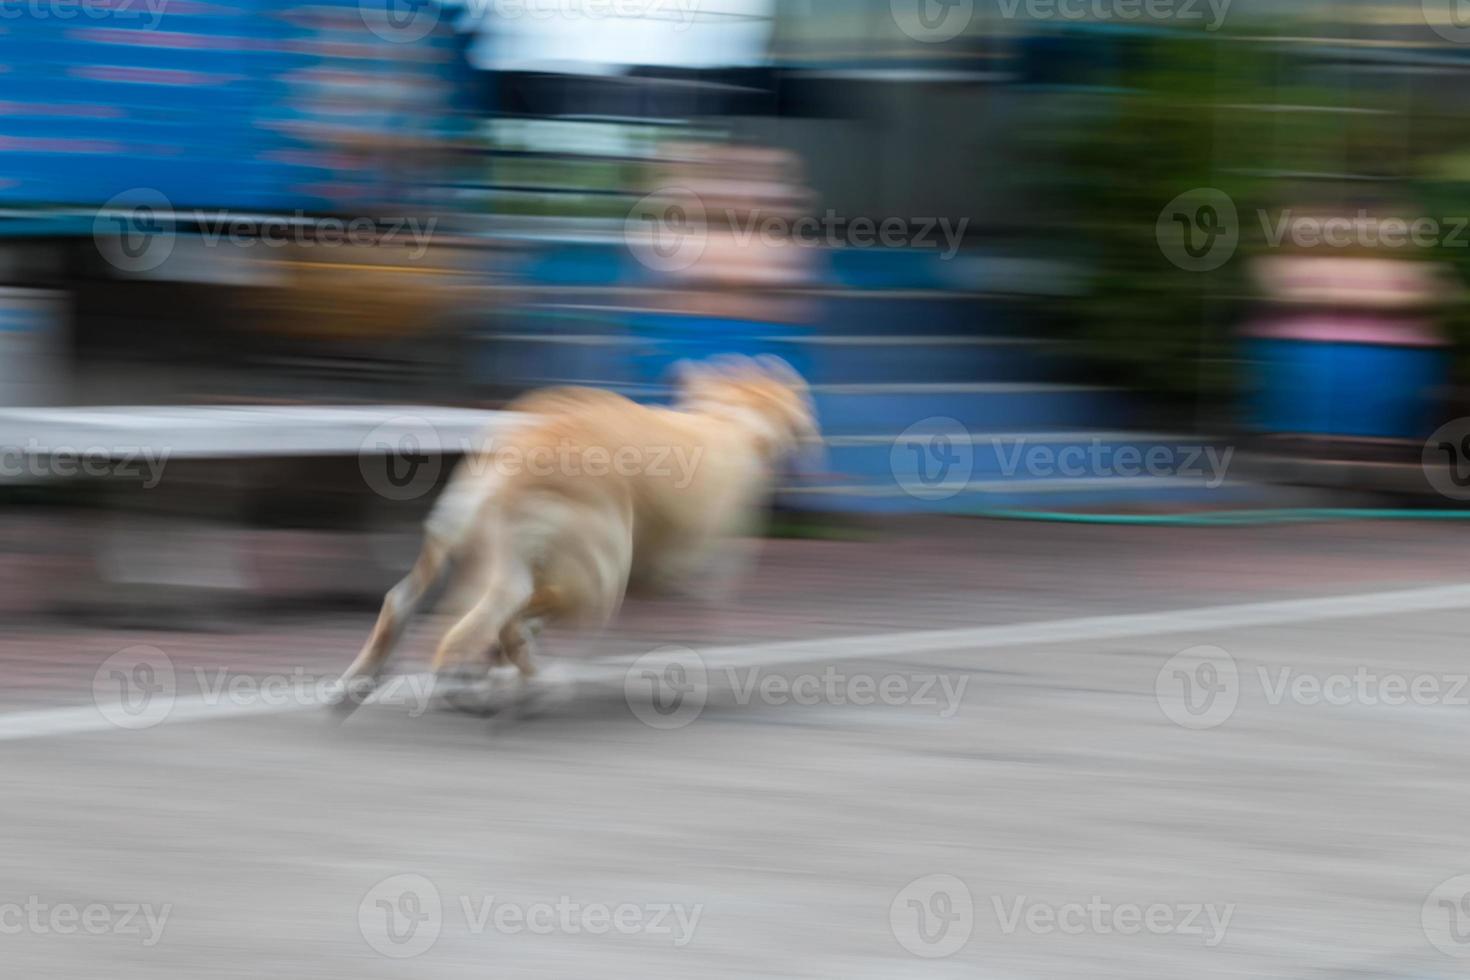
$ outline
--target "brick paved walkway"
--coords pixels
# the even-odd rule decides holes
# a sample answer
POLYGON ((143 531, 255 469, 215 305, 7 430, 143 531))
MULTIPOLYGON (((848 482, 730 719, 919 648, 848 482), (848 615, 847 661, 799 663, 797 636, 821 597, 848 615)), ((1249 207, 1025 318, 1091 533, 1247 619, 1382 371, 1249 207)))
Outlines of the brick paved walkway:
MULTIPOLYGON (((1150 529, 948 520, 876 528, 873 540, 848 542, 772 541, 738 605, 706 609, 678 599, 635 599, 614 631, 596 638, 549 634, 542 645, 546 656, 585 656, 633 653, 670 644, 724 644, 896 632, 1385 590, 1470 580, 1466 559, 1470 525, 1373 523, 1230 529, 1150 529)), ((181 672, 332 675, 348 662, 369 630, 374 615, 365 594, 356 607, 312 608, 285 596, 261 597, 258 608, 221 617, 200 616, 191 607, 134 617, 176 627, 127 629, 98 625, 65 611, 65 601, 91 574, 85 555, 85 524, 10 517, 0 522, 0 610, 10 618, 0 637, 0 660, 7 677, 0 689, 0 710, 90 702, 92 675, 107 656, 136 645, 155 646, 168 654, 181 672)), ((422 659, 432 642, 431 625, 411 632, 400 667, 422 659)))

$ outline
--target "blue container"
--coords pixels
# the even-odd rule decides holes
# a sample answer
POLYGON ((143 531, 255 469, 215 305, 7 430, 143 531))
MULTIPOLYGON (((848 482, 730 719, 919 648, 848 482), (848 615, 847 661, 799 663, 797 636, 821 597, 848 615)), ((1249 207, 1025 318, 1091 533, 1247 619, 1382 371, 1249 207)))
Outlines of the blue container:
POLYGON ((1442 348, 1404 347, 1371 344, 1260 338, 1247 341, 1247 355, 1255 365, 1259 382, 1250 407, 1254 427, 1274 433, 1353 437, 1422 439, 1433 430, 1438 391, 1449 378, 1450 354, 1442 348))

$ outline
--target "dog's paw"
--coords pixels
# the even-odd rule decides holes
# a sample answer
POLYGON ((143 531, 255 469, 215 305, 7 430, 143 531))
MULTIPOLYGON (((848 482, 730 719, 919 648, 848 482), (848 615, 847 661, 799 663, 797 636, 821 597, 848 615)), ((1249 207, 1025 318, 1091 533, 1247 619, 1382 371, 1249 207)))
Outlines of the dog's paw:
POLYGON ((326 695, 325 702, 331 708, 354 710, 367 702, 375 692, 378 685, 376 679, 371 677, 344 677, 331 686, 326 695))
POLYGON ((541 665, 534 677, 520 684, 517 696, 517 705, 522 715, 531 716, 552 712, 572 702, 577 694, 577 679, 566 665, 553 662, 541 665))
POLYGON ((457 712, 479 716, 493 714, 496 709, 495 698, 495 685, 489 675, 483 672, 456 670, 439 674, 434 677, 433 696, 435 701, 457 712))

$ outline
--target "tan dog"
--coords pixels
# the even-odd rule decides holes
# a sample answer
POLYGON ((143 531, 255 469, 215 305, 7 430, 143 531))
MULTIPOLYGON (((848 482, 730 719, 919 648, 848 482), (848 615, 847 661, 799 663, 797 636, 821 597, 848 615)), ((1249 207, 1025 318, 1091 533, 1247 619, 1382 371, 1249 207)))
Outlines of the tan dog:
POLYGON ((682 369, 679 398, 673 409, 644 406, 598 390, 564 389, 533 394, 513 407, 535 418, 459 468, 427 523, 425 544, 413 571, 388 594, 372 636, 341 680, 342 704, 355 706, 371 691, 402 632, 432 586, 447 576, 455 622, 440 643, 432 666, 437 674, 500 662, 514 664, 524 682, 535 674, 529 643, 540 624, 559 620, 599 628, 614 619, 632 582, 658 586, 705 577, 717 588, 728 588, 738 574, 736 539, 750 532, 783 461, 820 439, 808 386, 790 366, 776 358, 730 358, 682 369))

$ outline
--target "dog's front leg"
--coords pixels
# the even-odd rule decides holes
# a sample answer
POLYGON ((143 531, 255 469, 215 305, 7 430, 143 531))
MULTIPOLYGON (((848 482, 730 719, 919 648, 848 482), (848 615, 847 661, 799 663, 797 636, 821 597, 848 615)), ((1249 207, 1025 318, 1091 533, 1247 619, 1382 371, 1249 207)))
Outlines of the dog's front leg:
POLYGON ((710 533, 699 538, 682 542, 678 550, 661 556, 656 566, 654 582, 660 591, 693 599, 707 607, 716 608, 730 605, 737 599, 742 586, 758 557, 760 542, 755 535, 710 533))
POLYGON ((530 572, 521 567, 507 564, 492 567, 485 577, 488 585, 477 603, 446 632, 437 649, 432 669, 436 678, 447 683, 447 689, 464 686, 459 682, 469 671, 485 674, 496 657, 486 658, 485 654, 493 649, 497 656, 503 655, 503 634, 532 597, 533 587, 530 572))
MULTIPOLYGON (((506 726, 527 717, 534 716, 568 703, 576 696, 577 684, 564 665, 554 661, 544 667, 535 657, 536 639, 543 624, 537 619, 519 619, 507 627, 502 637, 503 660, 515 668, 515 678, 506 677, 506 682, 514 685, 514 690, 495 700, 502 707, 493 714, 494 726, 506 726)), ((509 668, 505 668, 501 673, 509 674, 509 668)))
POLYGON ((445 551, 433 542, 427 542, 412 571, 387 594, 372 633, 360 654, 340 679, 333 703, 340 709, 350 711, 361 705, 376 688, 377 679, 400 639, 408 622, 418 609, 428 591, 438 579, 445 565, 445 551))
POLYGON ((752 536, 726 539, 711 550, 704 574, 699 578, 698 595, 703 602, 712 606, 728 606, 736 601, 743 585, 758 560, 760 541, 752 536))

